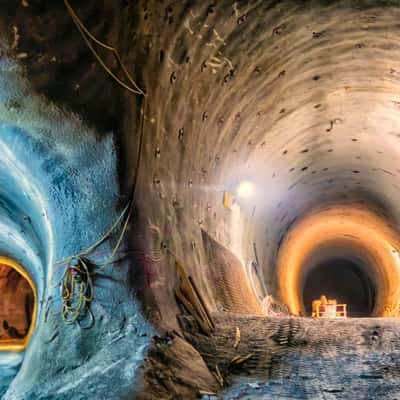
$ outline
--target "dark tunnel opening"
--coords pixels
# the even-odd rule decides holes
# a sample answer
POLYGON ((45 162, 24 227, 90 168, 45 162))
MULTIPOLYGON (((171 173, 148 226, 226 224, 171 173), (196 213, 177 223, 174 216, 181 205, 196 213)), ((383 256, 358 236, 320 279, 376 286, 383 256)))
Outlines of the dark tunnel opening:
POLYGON ((307 316, 311 316, 312 310, 312 301, 320 298, 321 295, 325 295, 329 299, 336 299, 339 304, 347 304, 347 315, 350 317, 371 317, 375 304, 375 287, 365 270, 365 266, 352 260, 339 258, 321 262, 311 269, 304 281, 303 294, 303 302, 307 316))
POLYGON ((33 323, 36 313, 36 298, 33 283, 28 276, 18 264, 13 263, 13 266, 4 263, 0 263, 0 333, 0 351, 21 350, 25 348, 33 328, 33 323))

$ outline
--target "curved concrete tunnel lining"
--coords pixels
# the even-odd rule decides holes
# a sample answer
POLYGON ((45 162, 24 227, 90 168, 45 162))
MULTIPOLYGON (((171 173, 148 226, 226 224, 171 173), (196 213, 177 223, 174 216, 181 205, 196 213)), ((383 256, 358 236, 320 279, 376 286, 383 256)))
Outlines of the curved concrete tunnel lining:
MULTIPOLYGON (((312 167, 318 167, 314 164, 310 165, 309 161, 302 162, 303 166, 299 165, 300 169, 308 167, 308 171, 303 174, 311 174, 308 179, 307 177, 301 177, 300 183, 312 187, 315 182, 320 191, 324 190, 324 187, 326 183, 329 188, 330 193, 334 191, 339 192, 332 195, 328 194, 326 198, 321 197, 319 203, 329 201, 335 195, 338 199, 341 196, 349 195, 349 186, 354 189, 350 189, 350 197, 357 197, 356 191, 358 190, 358 184, 361 183, 363 187, 368 188, 371 193, 380 191, 376 187, 376 179, 371 176, 369 170, 368 173, 371 177, 363 176, 363 171, 366 172, 363 166, 371 163, 370 160, 358 160, 358 154, 365 154, 366 150, 368 154, 375 152, 367 150, 372 147, 376 147, 369 140, 363 143, 363 147, 360 148, 360 135, 354 135, 354 137, 348 138, 347 135, 348 130, 353 131, 351 130, 357 131, 359 127, 364 125, 363 121, 353 121, 354 129, 350 126, 343 129, 343 123, 348 124, 346 123, 352 119, 342 118, 345 115, 360 115, 363 120, 365 118, 361 116, 368 113, 369 119, 369 125, 368 129, 371 129, 373 118, 370 111, 373 109, 379 118, 381 104, 386 101, 390 102, 391 93, 386 94, 384 89, 382 93, 382 99, 378 99, 376 96, 376 90, 374 91, 373 88, 360 90, 366 85, 365 87, 370 87, 371 82, 367 81, 360 83, 360 87, 355 86, 347 87, 346 84, 346 79, 344 76, 343 81, 343 87, 336 81, 331 79, 330 82, 332 89, 326 88, 326 82, 324 90, 328 91, 331 90, 333 101, 327 101, 330 99, 325 99, 325 103, 327 102, 332 109, 330 110, 329 114, 342 116, 339 118, 335 118, 327 121, 325 116, 327 112, 326 106, 322 107, 324 114, 321 114, 321 106, 315 112, 315 117, 318 122, 311 123, 309 126, 305 125, 302 131, 304 134, 308 133, 309 127, 310 125, 313 130, 319 129, 321 132, 319 140, 319 134, 314 138, 317 140, 312 142, 312 147, 310 148, 310 143, 302 144, 301 138, 293 134, 293 140, 288 143, 289 149, 288 153, 289 155, 294 153, 299 154, 303 151, 309 149, 304 155, 304 157, 317 159, 317 155, 316 151, 319 151, 318 164, 322 164, 323 168, 320 169, 324 176, 325 176, 330 174, 336 178, 332 182, 323 177, 317 179, 312 176, 313 171, 312 167), (332 163, 339 159, 335 154, 339 151, 341 159, 351 159, 350 155, 354 154, 357 149, 353 161, 350 162, 346 171, 341 165, 339 169, 335 164, 332 168, 332 163), (335 148, 333 153, 330 153, 329 142, 335 143, 335 145, 341 145, 341 137, 348 139, 348 141, 343 141, 343 147, 335 148), (374 99, 370 100, 370 104, 364 100, 372 94, 374 93, 374 99), (318 146, 320 150, 314 148, 314 143, 318 143, 318 141, 322 143, 318 146), (352 104, 355 108, 352 110, 348 108, 348 104, 352 104), (323 152, 323 147, 326 147, 326 156, 323 152), (326 135, 326 139, 322 139, 324 134, 326 135), (291 149, 295 147, 295 152, 291 149), (364 92, 360 95, 359 91, 364 92), (325 171, 326 167, 329 171, 325 171), (331 126, 330 121, 333 121, 331 126), (341 183, 343 187, 339 186, 341 183), (332 154, 334 157, 332 160, 332 154), (362 171, 360 176, 360 170, 362 171), (347 183, 348 187, 345 187, 347 183), (346 109, 344 106, 345 103, 346 109)), ((236 175, 237 165, 240 169, 247 159, 258 160, 258 168, 252 168, 252 171, 246 172, 246 176, 259 175, 258 173, 254 173, 254 170, 270 170, 272 175, 276 172, 269 168, 265 168, 266 165, 271 164, 271 162, 264 162, 260 163, 261 159, 256 153, 261 151, 261 149, 266 137, 269 147, 269 151, 265 154, 269 157, 275 154, 279 154, 278 151, 273 152, 274 145, 278 148, 284 149, 283 152, 285 152, 287 147, 277 142, 280 138, 285 137, 285 131, 289 132, 291 131, 290 126, 298 125, 296 122, 295 115, 293 112, 289 114, 290 118, 284 118, 279 116, 279 119, 286 122, 285 126, 269 129, 269 131, 276 133, 269 133, 267 137, 260 133, 259 138, 257 138, 257 132, 261 132, 258 125, 262 125, 262 122, 257 122, 257 118, 262 120, 262 113, 256 116, 254 112, 240 113, 233 111, 229 114, 229 119, 221 120, 221 117, 218 121, 218 112, 214 111, 211 117, 218 122, 220 121, 221 130, 219 136, 222 140, 229 137, 230 133, 227 130, 231 130, 232 134, 240 129, 234 127, 232 133, 232 126, 236 121, 240 121, 243 117, 243 115, 250 114, 254 117, 250 119, 250 123, 246 118, 244 121, 237 123, 243 133, 247 131, 252 132, 251 138, 251 142, 247 143, 243 141, 242 136, 236 135, 237 139, 227 143, 222 143, 221 147, 226 147, 225 153, 227 153, 230 148, 233 152, 231 155, 227 154, 226 162, 228 165, 223 169, 230 171, 228 175, 221 172, 223 184, 229 181, 229 174, 236 175), (254 151, 245 157, 247 145, 254 146, 254 151), (274 136, 278 138, 271 141, 267 140, 269 136, 274 136), (239 162, 238 158, 241 155, 243 159, 243 163, 239 162), (251 125, 248 128, 246 123, 251 125), (231 163, 228 159, 232 159, 231 163)), ((307 196, 303 195, 304 190, 301 187, 296 193, 290 194, 290 198, 296 198, 296 202, 306 204, 313 195, 308 192, 307 196)), ((285 224, 298 215, 304 210, 304 204, 302 210, 290 210, 285 217, 283 214, 285 224)), ((382 167, 382 169, 376 169, 375 174, 380 177, 378 185, 389 186, 382 182, 386 177, 384 172, 381 171, 386 169, 382 167)), ((311 102, 311 98, 307 98, 307 101, 300 101, 300 104, 304 103, 304 108, 312 109, 308 113, 311 119, 313 102, 311 102)), ((314 71, 310 70, 310 84, 314 85, 310 89, 312 94, 312 90, 317 89, 316 84, 311 78, 313 77, 314 71)), ((285 186, 280 183, 274 183, 270 186, 273 188, 269 192, 270 196, 279 186, 285 186)), ((385 142, 388 152, 394 154, 394 147, 389 142, 385 142)), ((279 103, 285 103, 285 96, 280 96, 280 102, 273 106, 276 110, 278 115, 279 103)), ((386 122, 385 126, 394 127, 395 125, 395 110, 393 110, 393 118, 391 124, 386 122)), ((275 198, 281 200, 288 196, 281 192, 280 194, 276 194, 275 198)), ((383 124, 378 119, 373 125, 380 128, 383 124)), ((287 94, 294 98, 293 94, 294 90, 287 89, 287 94)), ((382 147, 382 143, 378 137, 377 140, 377 147, 382 147)), ((286 165, 287 161, 287 157, 282 159, 282 166, 286 165)), ((266 186, 265 179, 264 179, 264 183, 261 183, 257 186, 261 187, 266 186)), ((247 85, 242 85, 251 87, 252 83, 250 78, 247 85)), ((371 154, 372 159, 378 159, 376 154, 371 154)), ((242 98, 249 98, 245 96, 246 92, 241 92, 242 98)), ((375 71, 372 69, 371 71, 378 76, 380 71, 375 71)), ((240 110, 240 103, 236 103, 237 110, 240 110)), ((383 149, 379 149, 380 155, 382 152, 386 153, 383 149)), ((315 58, 319 60, 324 59, 321 55, 320 57, 315 58)), ((296 107, 298 107, 299 102, 296 98, 296 107)), ((365 133, 360 133, 361 137, 365 137, 365 133)), ((278 240, 276 232, 275 235, 275 242, 278 240)), ((236 86, 236 81, 233 79, 233 85, 236 86)), ((290 174, 287 174, 288 179, 292 180, 294 178, 289 178, 290 174)), ((315 100, 315 105, 319 104, 316 98, 315 100)), ((268 208, 271 213, 271 206, 269 204, 268 208)), ((363 196, 368 196, 367 190, 363 196)), ((379 162, 380 166, 382 163, 382 157, 379 162)), ((314 196, 319 194, 314 191, 314 196)), ((302 90, 302 94, 308 91, 302 90)), ((265 245, 259 246, 264 249, 265 245)), ((354 75, 352 78, 352 82, 354 82, 354 75)), ((269 177, 267 183, 271 182, 269 177)), ((267 203, 273 203, 273 201, 268 201, 267 203)), ((322 68, 321 64, 317 69, 322 68)), ((284 75, 287 76, 287 69, 286 71, 284 75)), ((388 160, 387 156, 383 161, 388 160)), ((273 229, 277 232, 277 227, 273 229)), ((277 72, 279 72, 279 68, 277 67, 277 72)), ((266 264, 272 264, 267 261, 266 264)), ((304 78, 301 82, 306 81, 304 78)), ((300 116, 304 115, 303 111, 300 116)), ((259 88, 259 92, 263 89, 259 88)), ((235 93, 236 89, 231 93, 235 93)), ((393 138, 393 142, 397 139, 393 138)), ((269 101, 274 101, 269 98, 269 101)), ((268 130, 268 127, 263 129, 268 130)), ((266 108, 268 106, 263 104, 266 108)), ((270 200, 271 196, 267 198, 270 200)), ((366 53, 362 56, 365 57, 366 53)))
MULTIPOLYGON (((360 65, 341 60, 353 70, 340 69, 334 74, 328 66, 359 43, 382 37, 379 28, 370 33, 363 29, 351 44, 346 39, 346 31, 358 32, 353 27, 354 21, 365 20, 377 10, 360 11, 352 8, 347 14, 341 6, 317 7, 307 16, 302 7, 290 2, 280 9, 271 6, 271 2, 257 2, 248 9, 240 4, 237 16, 230 2, 220 2, 213 13, 206 12, 207 4, 198 4, 193 11, 188 4, 173 6, 163 17, 153 4, 138 4, 138 32, 144 32, 137 42, 145 60, 138 70, 150 99, 158 99, 149 105, 146 117, 147 130, 145 156, 148 174, 141 176, 141 191, 138 203, 146 236, 143 249, 147 253, 161 247, 165 252, 165 262, 152 264, 154 280, 149 286, 158 304, 159 314, 155 319, 168 328, 176 328, 175 316, 178 311, 173 299, 160 292, 160 286, 172 294, 176 282, 175 257, 181 260, 198 284, 212 310, 218 309, 213 294, 214 282, 207 278, 207 258, 203 249, 200 228, 204 229, 220 243, 235 253, 246 264, 253 256, 252 242, 256 240, 267 281, 274 274, 276 250, 293 220, 313 208, 348 195, 351 199, 377 197, 383 202, 382 189, 389 187, 385 207, 393 210, 398 189, 390 187, 397 179, 380 170, 370 172, 371 162, 393 174, 392 160, 372 154, 370 158, 365 156, 369 146, 381 144, 379 136, 371 143, 366 133, 352 141, 349 136, 362 126, 365 114, 372 119, 371 108, 379 115, 376 102, 391 102, 391 94, 377 96, 371 81, 378 81, 383 73, 388 73, 384 65, 367 70, 372 79, 361 82, 356 75, 360 65), (236 217, 222 207, 222 190, 229 187, 231 178, 239 176, 256 182, 258 188, 266 188, 267 196, 259 195, 255 217, 242 215, 237 225, 231 221, 236 217), (162 26, 167 34, 150 36, 155 26, 162 26), (239 23, 240 16, 249 12, 246 23, 239 23), (303 54, 311 53, 307 69, 303 54), (204 26, 216 27, 217 34, 204 26), (301 35, 301 45, 297 45, 297 35, 301 35), (359 83, 349 88, 348 81, 359 83), (329 15, 336 12, 336 19, 332 20, 329 15), (365 83, 369 90, 359 89, 365 83), (364 193, 359 193, 359 186, 364 187, 364 193), (216 18, 229 14, 219 22, 216 18), (261 40, 252 40, 259 34, 261 40), (291 18, 292 11, 298 20, 291 18), (235 235, 242 236, 238 242, 235 235), (164 54, 161 62, 160 51, 164 54)), ((381 132, 378 128, 395 124, 375 118, 369 133, 381 132)), ((356 55, 367 63, 374 49, 368 46, 356 55)), ((395 157, 397 152, 389 143, 386 151, 395 157)), ((389 16, 392 22, 398 18, 389 16)), ((129 55, 136 58, 132 50, 129 55)))
POLYGON ((294 225, 285 239, 280 251, 277 267, 277 279, 279 287, 279 295, 284 303, 288 304, 291 311, 295 314, 301 313, 305 316, 305 306, 302 298, 305 279, 311 274, 313 266, 335 259, 356 260, 356 263, 363 266, 361 270, 367 281, 372 283, 375 294, 374 308, 371 314, 375 316, 384 316, 386 307, 398 302, 399 291, 400 267, 397 251, 399 240, 397 232, 387 226, 386 221, 362 206, 353 207, 346 206, 333 208, 323 211, 317 211, 304 218, 294 225))
MULTIPOLYGON (((82 335, 76 324, 68 327, 61 318, 62 306, 60 283, 70 258, 100 239, 110 228, 121 211, 116 169, 115 139, 110 132, 99 137, 95 131, 84 123, 80 117, 50 102, 43 96, 38 94, 26 79, 17 61, 8 61, 8 52, 2 52, 0 66, 0 137, 1 162, 0 168, 0 254, 21 264, 37 291, 37 312, 34 316, 34 329, 26 349, 17 353, 15 348, 0 353, 0 396, 38 398, 46 392, 59 397, 68 382, 68 397, 78 397, 80 379, 57 376, 56 358, 60 357, 63 368, 76 374, 78 365, 82 367, 79 377, 94 373, 94 379, 121 381, 118 390, 121 395, 132 392, 138 365, 135 358, 140 358, 148 343, 152 327, 143 320, 138 306, 125 284, 129 263, 125 260, 118 263, 118 268, 111 268, 108 264, 96 278, 96 299, 91 306, 99 316, 95 328, 88 336, 82 335), (102 329, 108 333, 115 320, 124 320, 119 330, 129 332, 124 339, 115 344, 112 352, 102 352, 109 344, 102 329), (115 357, 129 358, 130 368, 123 377, 115 357), (100 377, 96 373, 102 363, 108 372, 107 377, 100 377), (89 358, 94 365, 86 370, 89 358), (127 347, 134 349, 127 357, 126 352, 127 347), (112 304, 121 305, 116 313, 112 304)), ((96 248, 97 253, 88 255, 100 263, 112 250, 114 237, 107 236, 96 248)))
MULTIPOLYGON (((369 6, 361 9, 336 5, 310 7, 307 17, 293 1, 285 9, 268 2, 260 2, 246 10, 252 16, 243 25, 233 16, 217 26, 217 32, 204 37, 205 26, 212 26, 217 16, 230 8, 230 4, 222 2, 209 14, 205 5, 199 5, 195 11, 185 6, 174 8, 174 16, 183 22, 167 39, 162 37, 152 40, 142 37, 143 46, 150 45, 158 51, 149 51, 148 68, 140 70, 149 93, 154 98, 163 98, 163 104, 149 104, 145 126, 149 129, 145 150, 154 185, 142 176, 142 184, 146 189, 138 203, 148 220, 143 224, 157 227, 158 238, 149 238, 150 248, 158 248, 160 242, 165 242, 186 265, 204 265, 205 259, 199 246, 198 225, 232 251, 247 266, 254 259, 253 242, 257 244, 261 266, 269 293, 278 293, 274 278, 278 250, 291 226, 311 210, 328 204, 363 202, 389 215, 388 219, 396 227, 399 219, 395 200, 398 192, 395 163, 397 156, 397 106, 392 102, 397 83, 392 68, 398 63, 391 52, 390 62, 378 64, 370 62, 374 53, 387 54, 386 41, 392 42, 376 22, 378 14, 388 26, 396 24, 398 9, 391 15, 369 6), (238 217, 221 207, 221 194, 242 180, 255 182, 257 190, 255 198, 242 205, 240 224, 230 224, 230 220, 238 217), (160 206, 159 213, 168 216, 168 227, 144 204, 151 195, 160 206), (256 19, 265 12, 264 23, 272 28, 265 32, 256 19), (337 60, 339 65, 333 74, 330 65, 337 60), (254 34, 255 40, 249 41, 246 49, 241 45, 254 34), (181 210, 177 218, 169 203, 181 210), (180 102, 178 94, 183 91, 186 102, 180 102), (155 74, 159 77, 160 86, 150 77, 155 74), (188 238, 187 243, 180 236, 183 231, 188 238), (327 18, 334 11, 336 19, 327 18), (164 162, 168 162, 169 170, 165 171, 164 162), (179 154, 173 160, 169 154, 179 154), (190 89, 186 90, 187 82, 191 82, 190 89), (358 73, 363 64, 363 74, 358 73)), ((215 309, 209 283, 199 268, 193 268, 193 273, 211 308, 215 309)), ((150 4, 139 11, 163 24, 155 8, 150 4)), ((171 261, 169 272, 155 270, 174 287, 174 268, 171 261)), ((151 29, 151 23, 147 19, 139 21, 140 30, 151 29)), ((258 298, 264 295, 257 286, 258 298)))

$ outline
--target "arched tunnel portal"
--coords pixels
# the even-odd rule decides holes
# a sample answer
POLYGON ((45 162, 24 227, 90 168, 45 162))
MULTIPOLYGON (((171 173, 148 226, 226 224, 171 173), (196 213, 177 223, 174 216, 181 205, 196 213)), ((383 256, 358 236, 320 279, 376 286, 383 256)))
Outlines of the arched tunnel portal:
POLYGON ((392 0, 170 1, 146 0, 62 1, 26 0, 14 2, 2 0, 0 14, 0 257, 19 265, 35 296, 28 339, 17 349, 0 347, 0 393, 4 399, 58 399, 105 398, 126 399, 263 398, 267 399, 366 398, 396 399, 399 395, 400 317, 400 214, 399 210, 400 104, 400 2, 392 0), (322 296, 346 306, 347 313, 318 318, 312 304, 322 296))

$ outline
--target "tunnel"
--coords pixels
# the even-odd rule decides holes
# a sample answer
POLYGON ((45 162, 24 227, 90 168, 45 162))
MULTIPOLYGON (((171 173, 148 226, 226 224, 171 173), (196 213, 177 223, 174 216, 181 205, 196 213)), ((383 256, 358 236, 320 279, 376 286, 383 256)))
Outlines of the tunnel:
POLYGON ((27 276, 22 267, 10 260, 1 260, 4 262, 0 264, 1 310, 0 350, 22 350, 26 347, 33 329, 34 325, 37 304, 36 299, 35 287, 31 279, 27 276))
POLYGON ((396 0, 204 0, 109 0, 93 1, 0 0, 0 397, 5 400, 151 399, 397 399, 400 395, 400 214, 399 210, 400 102, 400 2, 396 0))
POLYGON ((332 259, 318 265, 314 266, 314 268, 305 279, 303 290, 303 302, 305 306, 307 315, 311 315, 311 306, 313 299, 319 298, 321 293, 326 293, 327 298, 338 298, 338 302, 348 304, 351 311, 347 315, 354 317, 366 317, 371 316, 374 305, 374 288, 372 283, 364 273, 362 265, 357 265, 354 261, 343 259, 332 259))

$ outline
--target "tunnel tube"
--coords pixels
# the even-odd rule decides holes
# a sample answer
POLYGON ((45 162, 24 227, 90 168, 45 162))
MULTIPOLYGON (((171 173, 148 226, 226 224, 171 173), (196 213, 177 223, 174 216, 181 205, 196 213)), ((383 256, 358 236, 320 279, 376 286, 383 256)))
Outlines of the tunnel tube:
MULTIPOLYGON (((327 241, 313 249, 310 254, 304 261, 300 281, 300 294, 303 300, 303 305, 306 310, 310 309, 312 300, 318 299, 323 293, 332 298, 337 298, 338 303, 346 303, 349 309, 348 316, 373 316, 376 301, 377 283, 380 278, 374 263, 379 262, 365 245, 347 240, 335 239, 327 241), (310 289, 313 294, 310 298, 310 289)), ((311 315, 308 310, 305 315, 311 315)))
MULTIPOLYGON (((0 150, 2 155, 0 165, 0 259, 20 272, 30 284, 33 290, 35 298, 35 305, 32 323, 26 342, 22 346, 13 344, 3 347, 0 352, 0 388, 7 387, 19 370, 25 359, 30 346, 34 340, 39 319, 45 300, 49 266, 53 261, 53 233, 49 218, 48 203, 45 197, 40 179, 32 173, 32 169, 26 165, 26 139, 24 131, 12 123, 5 123, 3 120, 0 124, 0 150)), ((18 94, 5 89, 2 93, 3 99, 18 94)), ((4 70, 0 81, 0 85, 4 85, 4 70)), ((31 159, 35 159, 31 153, 31 159)))
POLYGON ((312 300, 320 299, 321 293, 329 299, 333 299, 339 304, 346 304, 346 315, 349 317, 367 317, 371 316, 375 303, 375 287, 363 269, 365 265, 357 262, 349 258, 333 258, 331 259, 326 259, 321 263, 313 266, 309 272, 305 277, 303 285, 302 294, 303 304, 306 312, 306 316, 312 316, 312 300))
POLYGON ((2 305, 0 322, 1 326, 0 351, 25 351, 35 327, 38 306, 37 291, 33 280, 23 267, 11 259, 4 257, 0 257, 0 275, 1 285, 0 304, 2 305))
MULTIPOLYGON (((218 310, 214 282, 208 273, 209 262, 201 232, 206 231, 220 247, 235 255, 235 271, 253 272, 254 244, 257 243, 260 273, 255 274, 265 280, 267 292, 277 296, 296 314, 305 313, 304 290, 307 281, 322 263, 340 260, 355 263, 362 279, 372 292, 370 316, 383 316, 386 308, 398 301, 397 230, 400 218, 397 205, 399 191, 398 178, 398 53, 394 51, 398 38, 399 9, 395 2, 353 1, 338 2, 254 1, 247 3, 224 1, 212 6, 204 2, 179 2, 163 7, 159 2, 143 1, 124 7, 115 7, 113 2, 105 2, 104 9, 89 1, 78 7, 79 14, 96 32, 111 39, 146 92, 146 103, 119 92, 112 99, 122 98, 127 113, 119 139, 128 168, 138 147, 139 115, 143 116, 145 131, 142 160, 147 169, 139 174, 137 204, 139 217, 135 222, 139 239, 132 235, 147 262, 137 262, 149 276, 139 291, 152 320, 169 329, 179 329, 176 320, 177 308, 173 294, 176 283, 175 259, 179 259, 197 283, 210 309, 218 310), (302 223, 304 215, 329 203, 336 206, 344 199, 364 201, 385 213, 380 223, 364 226, 354 210, 343 224, 331 222, 338 229, 329 233, 322 229, 305 243, 306 229, 293 244, 289 238, 302 223), (255 197, 242 204, 240 214, 223 206, 222 195, 233 183, 250 179, 256 186, 255 197), (110 12, 108 23, 103 25, 103 11, 110 12), (349 236, 341 238, 343 225, 349 236), (135 45, 127 45, 133 36, 135 45)), ((96 98, 91 117, 107 109, 112 102, 100 95, 109 84, 90 59, 79 58, 79 72, 69 79, 64 72, 77 65, 77 58, 71 57, 52 64, 40 57, 41 63, 26 62, 37 89, 52 93, 59 91, 59 76, 65 77, 65 87, 76 88, 76 76, 81 76, 79 97, 72 88, 56 98, 77 109, 96 98)), ((28 36, 28 52, 38 56, 48 52, 40 47, 43 35, 62 39, 55 48, 72 48, 71 54, 87 54, 84 44, 63 10, 55 31, 28 36)), ((104 229, 97 228, 76 238, 80 248, 94 240, 104 229)), ((60 259, 77 249, 58 243, 68 237, 69 231, 56 241, 60 259)), ((58 235, 64 227, 56 213, 50 216, 58 235)), ((236 281, 246 277, 239 273, 229 283, 233 293, 236 281)), ((101 212, 96 209, 85 222, 91 224, 101 212)), ((372 214, 364 213, 365 220, 375 220, 372 214)), ((32 6, 26 12, 34 14, 39 8, 32 6)), ((70 146, 59 153, 71 155, 70 146)), ((47 174, 56 163, 47 163, 47 174)), ((259 299, 263 293, 257 288, 255 297, 259 299)), ((52 241, 45 234, 44 245, 52 241)), ((131 172, 123 176, 130 182, 131 172)), ((243 303, 249 299, 241 298, 236 302, 243 303)), ((110 204, 102 198, 99 203, 110 204)))
MULTIPOLYGON (((397 69, 398 55, 388 48, 396 41, 394 32, 399 16, 399 7, 378 7, 369 2, 359 6, 353 2, 324 4, 312 3, 257 1, 233 7, 231 2, 223 1, 214 7, 201 3, 176 5, 161 10, 152 2, 140 3, 121 14, 128 25, 129 15, 136 15, 137 46, 142 50, 139 56, 133 49, 127 50, 125 57, 144 61, 136 69, 147 95, 146 107, 140 111, 141 103, 135 102, 135 111, 144 113, 145 139, 142 153, 146 172, 140 174, 137 202, 143 239, 142 248, 145 253, 164 248, 165 259, 152 265, 154 289, 164 282, 168 293, 173 293, 176 282, 174 258, 178 258, 191 272, 212 311, 217 309, 212 283, 205 272, 206 257, 200 230, 205 230, 223 246, 232 251, 245 266, 252 265, 255 243, 258 250, 260 276, 270 294, 278 296, 279 288, 276 278, 277 255, 290 227, 314 209, 345 201, 363 201, 385 213, 394 226, 399 223, 396 160, 398 156, 397 111, 393 99, 398 91, 397 69), (223 191, 231 191, 244 180, 255 184, 254 197, 242 201, 240 215, 223 206, 223 191), (147 34, 156 26, 162 26, 163 35, 147 34), (378 52, 384 62, 371 62, 378 52)), ((147 287, 141 291, 162 322, 171 329, 177 310, 174 298, 147 287)), ((383 299, 378 295, 388 276, 381 274, 373 315, 382 315, 383 299)), ((264 295, 261 285, 253 279, 257 299, 264 295)))
MULTIPOLYGON (((306 315, 309 304, 305 305, 303 301, 303 294, 305 282, 316 272, 315 268, 324 264, 330 264, 331 268, 340 268, 334 260, 344 260, 351 263, 358 273, 360 278, 367 286, 364 293, 367 297, 367 301, 374 304, 367 315, 376 316, 385 316, 392 305, 399 303, 400 265, 398 253, 399 243, 398 233, 389 227, 385 220, 365 208, 344 206, 315 212, 305 217, 292 227, 281 246, 277 263, 277 273, 279 284, 281 300, 288 305, 292 313, 296 315, 306 315)), ((329 289, 334 282, 325 284, 325 289, 329 289)), ((324 286, 321 282, 321 296, 324 286)), ((326 272, 327 279, 331 276, 326 272)))

